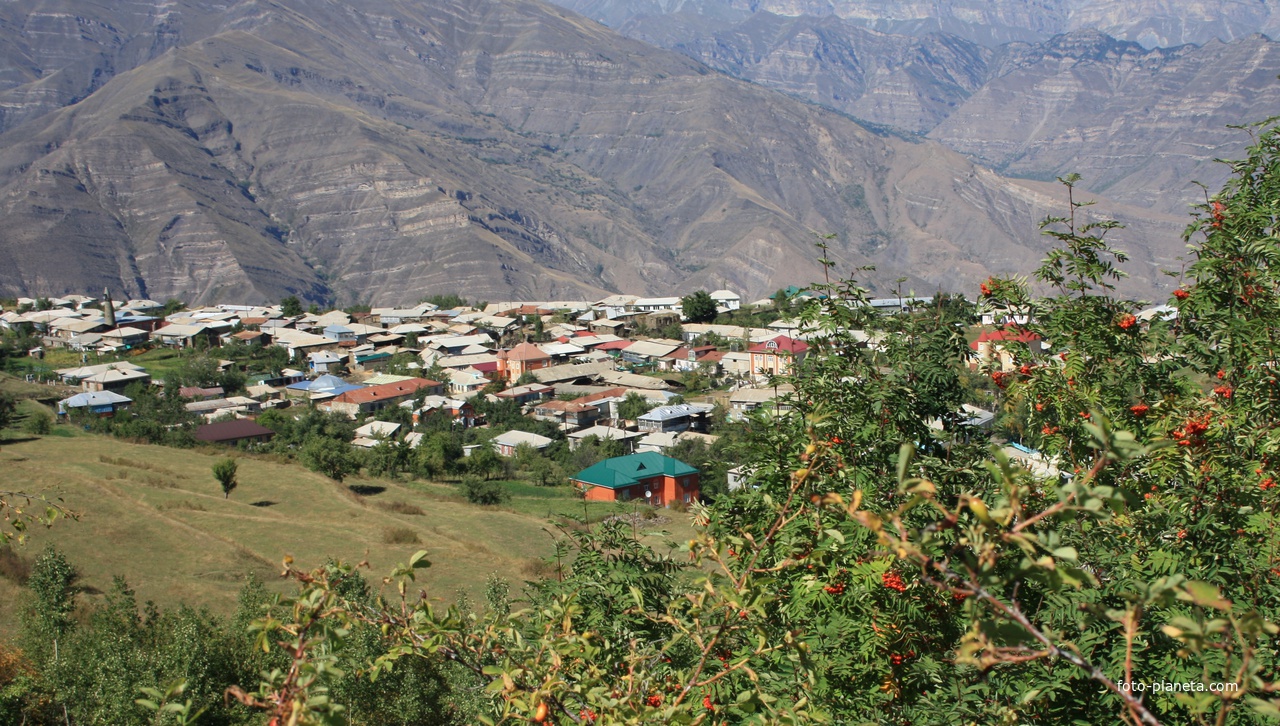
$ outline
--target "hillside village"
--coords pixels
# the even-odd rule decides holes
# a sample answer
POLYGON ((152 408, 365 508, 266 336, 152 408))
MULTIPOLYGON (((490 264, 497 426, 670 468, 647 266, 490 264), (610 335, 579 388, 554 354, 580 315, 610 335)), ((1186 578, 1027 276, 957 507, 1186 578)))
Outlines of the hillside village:
MULTIPOLYGON (((184 421, 198 442, 248 447, 268 444, 299 412, 316 411, 351 421, 338 436, 355 448, 410 457, 436 430, 449 430, 466 460, 484 448, 480 472, 502 471, 490 455, 525 463, 559 446, 561 462, 585 443, 600 455, 577 457, 569 468, 540 469, 539 478, 571 479, 590 501, 646 497, 654 505, 698 500, 709 473, 695 468, 714 459, 714 491, 737 486, 744 474, 718 442, 723 427, 757 410, 784 410, 790 388, 773 380, 806 357, 813 332, 788 319, 789 300, 805 293, 792 288, 747 304, 729 290, 658 299, 617 294, 598 301, 511 301, 472 306, 455 297, 410 306, 303 312, 296 298, 275 306, 223 305, 187 309, 179 303, 73 296, 51 299, 21 299, 0 314, 0 326, 34 345, 26 350, 27 379, 79 389, 57 402, 59 420, 93 421, 144 416, 133 400, 142 391, 182 402, 181 417, 164 421, 171 429, 184 421), (629 468, 666 467, 666 484, 654 487, 629 468), (206 361, 204 370, 175 375, 175 367, 206 361), (699 460, 685 463, 665 455, 682 452, 699 460), (621 464, 597 465, 612 454, 621 464)), ((1005 347, 1037 345, 1039 341, 995 326, 972 343, 975 364, 1009 367, 1017 357, 1005 347)), ((890 315, 930 298, 871 300, 873 308, 890 315)), ((995 414, 969 405, 962 415, 973 425, 989 430, 995 414)), ((1034 453, 1014 448, 1011 453, 1025 457, 1034 453)))

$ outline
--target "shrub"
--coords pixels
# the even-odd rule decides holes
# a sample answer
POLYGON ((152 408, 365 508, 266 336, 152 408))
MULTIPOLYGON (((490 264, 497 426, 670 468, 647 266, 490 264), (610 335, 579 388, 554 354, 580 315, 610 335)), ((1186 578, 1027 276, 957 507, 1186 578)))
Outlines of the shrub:
POLYGON ((416 531, 410 528, 404 527, 393 527, 384 529, 382 539, 385 544, 393 545, 404 544, 419 544, 421 541, 416 531))
POLYGON ((421 516, 425 515, 425 511, 421 507, 402 501, 397 500, 389 502, 378 502, 377 506, 382 509, 391 512, 404 515, 417 516, 421 516))
POLYGON ((26 419, 23 424, 23 431, 28 434, 44 436, 49 434, 52 429, 52 421, 50 416, 42 410, 38 410, 31 413, 26 419))
POLYGON ((488 506, 501 504, 509 500, 509 494, 499 482, 483 479, 473 476, 466 476, 462 482, 463 493, 470 503, 488 506))

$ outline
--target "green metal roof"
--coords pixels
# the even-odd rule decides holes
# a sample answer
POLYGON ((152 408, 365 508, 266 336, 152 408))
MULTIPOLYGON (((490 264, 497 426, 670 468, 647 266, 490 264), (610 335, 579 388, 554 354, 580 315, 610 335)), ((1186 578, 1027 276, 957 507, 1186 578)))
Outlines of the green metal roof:
POLYGON ((622 488, 638 484, 641 480, 661 475, 676 477, 699 473, 697 469, 676 459, 654 452, 645 452, 604 460, 579 472, 573 479, 590 484, 613 489, 622 488))

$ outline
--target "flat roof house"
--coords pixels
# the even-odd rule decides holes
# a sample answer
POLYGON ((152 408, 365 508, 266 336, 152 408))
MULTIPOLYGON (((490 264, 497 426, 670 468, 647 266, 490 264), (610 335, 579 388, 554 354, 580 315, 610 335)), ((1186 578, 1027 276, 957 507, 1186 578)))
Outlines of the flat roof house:
POLYGON ((637 499, 646 501, 654 506, 668 506, 674 502, 691 503, 699 498, 699 473, 697 469, 676 459, 652 451, 604 460, 579 472, 570 479, 583 490, 587 501, 625 501, 637 499))
POLYGON ((648 433, 661 432, 680 432, 692 429, 697 430, 706 430, 706 418, 710 408, 704 405, 690 404, 679 404, 677 405, 657 407, 637 418, 637 428, 641 431, 648 433))

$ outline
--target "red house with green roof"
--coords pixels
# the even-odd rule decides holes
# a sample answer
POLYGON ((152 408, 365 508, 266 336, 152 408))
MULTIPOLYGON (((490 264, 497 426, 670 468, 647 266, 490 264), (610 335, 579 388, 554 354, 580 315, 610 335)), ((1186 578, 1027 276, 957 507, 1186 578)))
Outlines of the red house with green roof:
POLYGON ((668 506, 674 502, 691 503, 699 498, 699 473, 697 469, 676 459, 653 452, 645 452, 605 460, 583 470, 570 479, 583 490, 588 501, 625 501, 633 499, 645 500, 655 506, 668 506))

